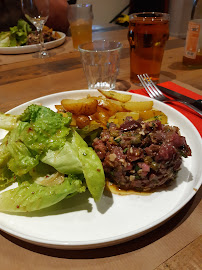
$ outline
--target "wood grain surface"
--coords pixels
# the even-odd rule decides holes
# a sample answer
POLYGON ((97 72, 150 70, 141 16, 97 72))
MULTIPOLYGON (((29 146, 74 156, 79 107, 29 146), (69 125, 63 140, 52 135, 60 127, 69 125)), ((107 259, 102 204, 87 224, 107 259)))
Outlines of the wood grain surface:
MULTIPOLYGON (((0 234, 0 269, 5 270, 30 270, 34 269, 41 270, 63 269, 90 270, 106 270, 111 269, 122 270, 169 270, 202 270, 202 226, 201 222, 202 210, 202 187, 190 202, 185 205, 179 212, 164 224, 143 236, 119 245, 91 250, 83 250, 79 251, 71 250, 60 250, 42 247, 22 241, 2 231, 0 234)), ((57 92, 81 89, 86 89, 87 85, 81 64, 79 52, 73 50, 70 38, 61 46, 52 50, 54 56, 46 60, 33 58, 34 54, 22 55, 0 55, 0 111, 5 112, 14 107, 32 99, 57 92)), ((170 38, 167 43, 162 65, 160 77, 160 82, 168 81, 172 81, 197 93, 202 94, 202 69, 190 69, 182 65, 182 59, 184 48, 184 40, 174 38, 170 38)), ((123 43, 123 48, 121 58, 120 71, 117 82, 117 89, 127 91, 130 89, 137 89, 141 87, 130 83, 129 56, 129 48, 127 38, 127 29, 123 28, 117 28, 111 31, 108 27, 107 31, 96 31, 93 35, 93 39, 104 39, 118 40, 123 43)))
POLYGON ((180 251, 165 262, 163 264, 156 268, 156 270, 183 269, 202 269, 202 256, 201 258, 202 252, 202 234, 187 246, 180 251))

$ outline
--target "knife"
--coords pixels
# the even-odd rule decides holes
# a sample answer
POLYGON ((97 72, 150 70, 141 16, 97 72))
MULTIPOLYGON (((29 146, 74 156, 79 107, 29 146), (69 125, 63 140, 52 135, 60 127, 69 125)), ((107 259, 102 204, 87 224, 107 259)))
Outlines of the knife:
POLYGON ((171 96, 172 97, 177 98, 177 99, 185 101, 185 102, 190 104, 202 111, 202 100, 200 99, 196 100, 186 96, 179 93, 166 88, 159 85, 156 86, 163 92, 171 96))

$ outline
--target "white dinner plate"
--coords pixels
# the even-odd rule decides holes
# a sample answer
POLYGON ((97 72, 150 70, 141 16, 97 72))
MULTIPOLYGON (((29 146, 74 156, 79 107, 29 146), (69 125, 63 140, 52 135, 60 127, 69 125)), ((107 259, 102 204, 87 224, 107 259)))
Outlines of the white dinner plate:
MULTIPOLYGON (((158 191, 146 196, 137 194, 123 196, 112 194, 104 193, 100 201, 96 204, 87 192, 62 201, 48 209, 26 214, 14 214, 0 213, 0 228, 9 234, 26 241, 40 245, 54 248, 69 249, 82 249, 102 247, 120 243, 140 236, 152 230, 170 218, 175 214, 195 195, 201 184, 202 180, 202 168, 201 164, 202 148, 201 137, 191 122, 180 113, 167 105, 158 101, 154 101, 154 107, 164 112, 168 117, 170 125, 174 125, 180 127, 181 133, 185 137, 192 150, 192 156, 183 160, 182 168, 179 172, 177 179, 170 187, 158 191)), ((60 101, 65 98, 81 98, 90 93, 93 97, 101 94, 96 90, 78 90, 58 93, 36 99, 21 105, 9 111, 12 114, 20 114, 29 105, 33 103, 39 103, 52 109, 55 110, 54 104, 60 104, 60 101)), ((132 100, 142 101, 149 100, 149 98, 136 94, 126 93, 132 95, 132 100)), ((4 136, 5 132, 1 131, 0 137, 4 136)))
MULTIPOLYGON (((39 51, 40 47, 40 45, 38 44, 34 44, 32 45, 19 46, 11 47, 0 47, 0 54, 18 54, 31 53, 39 51)), ((44 43, 46 49, 52 49, 59 46, 64 43, 66 36, 65 34, 61 32, 57 32, 60 36, 60 38, 56 40, 44 43)))

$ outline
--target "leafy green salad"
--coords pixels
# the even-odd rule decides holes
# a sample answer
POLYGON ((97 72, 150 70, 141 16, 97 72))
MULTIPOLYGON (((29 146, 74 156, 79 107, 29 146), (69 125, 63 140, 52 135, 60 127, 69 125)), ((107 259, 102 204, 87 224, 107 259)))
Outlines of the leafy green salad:
POLYGON ((34 104, 26 108, 24 112, 19 116, 7 114, 0 114, 0 128, 8 131, 0 146, 0 191, 14 183, 18 184, 16 188, 3 191, 0 195, 0 211, 9 212, 29 212, 45 208, 55 204, 64 199, 86 191, 87 188, 96 202, 102 195, 105 184, 105 178, 102 164, 96 153, 94 152, 74 129, 70 127, 71 119, 71 113, 67 113, 65 118, 62 114, 57 113, 46 107, 34 104))
POLYGON ((22 19, 19 19, 17 25, 18 26, 10 27, 10 31, 2 32, 0 32, 0 47, 6 47, 21 46, 26 44, 27 42, 28 36, 32 31, 31 27, 30 26, 27 22, 22 19))

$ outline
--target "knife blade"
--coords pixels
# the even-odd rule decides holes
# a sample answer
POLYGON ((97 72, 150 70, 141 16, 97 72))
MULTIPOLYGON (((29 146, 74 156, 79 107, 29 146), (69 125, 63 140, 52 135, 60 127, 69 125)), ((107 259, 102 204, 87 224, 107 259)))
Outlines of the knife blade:
POLYGON ((176 98, 180 100, 182 100, 188 103, 189 103, 195 107, 201 110, 202 112, 202 100, 200 99, 196 100, 186 96, 174 91, 167 88, 163 87, 159 85, 156 86, 163 92, 171 96, 172 97, 176 98))

